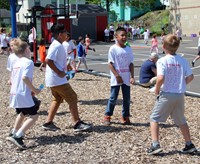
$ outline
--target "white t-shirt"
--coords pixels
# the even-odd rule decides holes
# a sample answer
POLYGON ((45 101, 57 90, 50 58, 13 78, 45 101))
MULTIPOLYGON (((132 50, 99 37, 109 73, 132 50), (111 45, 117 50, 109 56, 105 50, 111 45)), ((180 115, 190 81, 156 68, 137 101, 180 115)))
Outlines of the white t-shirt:
POLYGON ((104 30, 104 35, 107 36, 109 36, 109 32, 111 32, 107 29, 104 30))
POLYGON ((161 90, 165 92, 176 93, 184 93, 186 90, 186 85, 185 78, 191 75, 192 73, 192 71, 190 67, 188 62, 184 58, 177 54, 178 55, 167 55, 161 58, 157 61, 157 75, 163 75, 164 77, 164 82, 162 88, 161 86, 161 90))
POLYGON ((27 58, 23 57, 21 58, 20 58, 14 63, 13 68, 11 75, 11 80, 12 86, 11 84, 10 99, 10 107, 15 108, 26 108, 31 107, 35 105, 33 101, 30 88, 24 83, 22 79, 24 77, 28 77, 32 82, 34 66, 33 61, 27 58))
POLYGON ((198 43, 198 47, 200 47, 200 37, 199 35, 198 43))
POLYGON ((11 53, 8 58, 7 63, 7 70, 11 72, 13 70, 13 66, 15 62, 20 58, 14 54, 16 53, 11 53))
MULTIPOLYGON (((115 44, 110 47, 108 54, 108 63, 112 62, 115 69, 122 78, 123 79, 123 83, 129 86, 130 86, 130 71, 129 67, 132 62, 133 64, 134 58, 133 53, 131 48, 128 46, 127 46, 124 48, 122 48, 118 46, 115 44)), ((110 72, 111 76, 110 85, 113 86, 121 85, 122 84, 118 84, 116 79, 111 70, 110 72)))
POLYGON ((67 55, 67 58, 74 59, 74 52, 72 50, 76 49, 76 47, 72 41, 72 40, 67 41, 69 42, 65 41, 62 43, 62 44, 64 48, 67 55), (72 51, 69 55, 68 52, 69 52, 72 51))
POLYGON ((144 40, 146 40, 150 37, 147 36, 149 36, 148 32, 144 32, 143 34, 144 36, 144 40))
POLYGON ((6 35, 7 34, 3 33, 1 35, 1 47, 7 47, 7 43, 8 43, 6 39, 6 35))
MULTIPOLYGON (((47 57, 45 58, 52 60, 57 68, 61 71, 65 71, 66 70, 66 66, 67 56, 65 52, 65 50, 62 44, 56 40, 54 40, 50 46, 48 52, 47 57)), ((45 81, 47 87, 50 87, 62 85, 68 82, 66 78, 67 77, 60 78, 47 64, 46 68, 45 81)))
POLYGON ((115 30, 113 25, 110 25, 109 29, 110 31, 114 31, 115 30))

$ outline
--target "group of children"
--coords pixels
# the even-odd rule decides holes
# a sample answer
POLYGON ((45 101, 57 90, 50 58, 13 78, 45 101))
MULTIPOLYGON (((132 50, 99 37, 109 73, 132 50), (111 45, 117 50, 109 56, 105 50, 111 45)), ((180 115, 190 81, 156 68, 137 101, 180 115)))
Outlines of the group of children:
MULTIPOLYGON (((66 71, 68 71, 72 70, 75 72, 77 72, 79 68, 81 63, 83 63, 85 67, 85 71, 86 69, 88 72, 88 67, 86 63, 86 56, 88 52, 88 50, 93 50, 95 53, 95 48, 91 48, 90 45, 91 44, 90 35, 86 33, 85 40, 81 35, 78 39, 78 44, 76 48, 76 41, 71 39, 70 33, 67 33, 66 39, 62 44, 65 50, 65 52, 67 56, 67 63, 66 71), (78 52, 78 63, 76 67, 76 55, 78 52)), ((42 71, 43 71, 43 67, 46 67, 45 59, 46 57, 46 51, 45 42, 43 38, 40 40, 39 51, 39 52, 41 64, 39 69, 42 71)))
MULTIPOLYGON (((184 114, 184 93, 186 90, 186 84, 190 83, 193 79, 193 75, 188 63, 185 59, 176 53, 180 43, 179 37, 170 34, 165 37, 163 44, 163 48, 166 54, 167 55, 158 60, 157 71, 157 80, 155 90, 155 94, 157 95, 157 99, 151 115, 150 116, 150 125, 152 141, 148 154, 159 154, 162 150, 159 141, 159 122, 165 122, 168 117, 171 116, 176 124, 180 127, 182 133, 185 140, 185 148, 181 151, 184 153, 193 153, 197 150, 191 140, 188 126, 184 114)), ((41 126, 47 130, 58 130, 59 128, 54 124, 53 120, 60 105, 64 100, 68 103, 74 124, 74 131, 81 131, 90 129, 91 125, 83 122, 79 117, 77 103, 78 102, 77 95, 70 85, 66 78, 65 70, 67 58, 63 44, 68 36, 63 24, 54 24, 51 28, 54 40, 50 46, 45 60, 46 64, 45 82, 46 86, 50 88, 53 98, 48 112, 47 121, 41 126)), ((35 88, 32 84, 34 63, 29 59, 30 55, 30 51, 26 43, 20 40, 15 40, 13 43, 13 50, 18 59, 12 63, 11 76, 11 96, 10 107, 15 108, 18 115, 11 134, 7 139, 22 149, 27 149, 23 142, 24 132, 31 127, 37 119, 37 109, 35 106, 31 92, 38 94, 40 93, 40 89, 35 88), (23 120, 27 114, 29 117, 23 124, 23 120)), ((130 84, 135 84, 134 75, 134 56, 131 47, 125 45, 127 38, 127 31, 122 27, 116 28, 115 35, 116 43, 110 47, 108 54, 108 65, 110 69, 111 79, 110 78, 111 93, 104 115, 104 125, 110 125, 120 88, 122 89, 123 100, 121 122, 123 125, 127 125, 131 124, 130 117, 130 84)), ((80 46, 84 43, 84 39, 80 36, 79 41, 80 46)), ((84 51, 83 49, 79 49, 77 50, 84 51)))

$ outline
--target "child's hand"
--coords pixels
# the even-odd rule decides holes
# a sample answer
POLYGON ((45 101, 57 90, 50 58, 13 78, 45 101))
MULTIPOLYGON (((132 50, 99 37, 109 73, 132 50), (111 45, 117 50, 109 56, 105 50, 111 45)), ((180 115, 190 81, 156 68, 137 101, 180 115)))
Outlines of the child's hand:
POLYGON ((63 71, 59 71, 58 76, 62 78, 66 76, 66 73, 63 71))
POLYGON ((130 83, 133 85, 135 83, 135 79, 134 78, 130 78, 130 83))
POLYGON ((10 85, 12 85, 11 80, 8 80, 7 84, 10 85))
POLYGON ((119 76, 116 76, 117 83, 119 84, 123 84, 123 78, 122 80, 121 76, 117 75, 119 76))

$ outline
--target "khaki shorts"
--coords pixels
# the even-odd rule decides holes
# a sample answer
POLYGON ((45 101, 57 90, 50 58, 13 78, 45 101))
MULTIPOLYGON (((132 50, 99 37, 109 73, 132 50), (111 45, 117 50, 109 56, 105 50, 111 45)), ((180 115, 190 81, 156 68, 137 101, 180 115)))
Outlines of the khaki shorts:
POLYGON ((77 103, 78 99, 77 100, 77 95, 73 89, 71 88, 70 84, 66 83, 68 84, 59 85, 61 86, 50 87, 53 97, 53 101, 56 101, 58 103, 62 103, 64 99, 69 105, 72 104, 77 103))
POLYGON ((178 125, 182 125, 186 123, 186 120, 184 114, 185 107, 184 106, 184 94, 173 93, 169 93, 161 92, 157 99, 156 103, 150 116, 150 121, 153 122, 165 122, 170 115, 172 119, 173 119, 175 124, 178 125))

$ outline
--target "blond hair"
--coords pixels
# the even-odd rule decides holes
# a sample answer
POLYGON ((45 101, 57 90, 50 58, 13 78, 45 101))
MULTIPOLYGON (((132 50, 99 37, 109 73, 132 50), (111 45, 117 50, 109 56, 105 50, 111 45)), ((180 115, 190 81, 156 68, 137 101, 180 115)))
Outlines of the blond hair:
POLYGON ((26 49, 28 46, 29 45, 25 42, 19 39, 15 39, 17 40, 14 40, 13 49, 14 52, 17 56, 25 53, 26 49))
POLYGON ((171 34, 169 34, 165 36, 163 44, 163 48, 169 53, 171 54, 175 54, 178 48, 180 43, 180 39, 175 35, 171 34))

